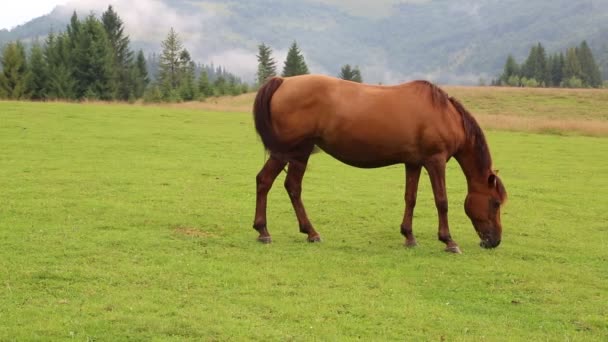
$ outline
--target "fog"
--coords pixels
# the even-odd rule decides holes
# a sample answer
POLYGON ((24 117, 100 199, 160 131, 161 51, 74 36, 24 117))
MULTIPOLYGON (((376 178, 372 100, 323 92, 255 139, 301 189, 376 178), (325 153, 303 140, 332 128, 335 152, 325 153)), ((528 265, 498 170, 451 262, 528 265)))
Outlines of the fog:
MULTIPOLYGON (((160 53, 161 49, 160 42, 165 38, 171 27, 175 29, 194 60, 201 63, 220 65, 249 83, 253 81, 257 70, 257 43, 249 42, 245 44, 225 44, 210 37, 219 28, 230 29, 222 22, 225 14, 229 14, 228 5, 221 6, 216 4, 206 6, 202 1, 196 3, 201 6, 201 10, 186 12, 176 5, 170 5, 160 0, 112 0, 101 2, 94 0, 72 0, 63 9, 68 16, 74 10, 82 16, 92 13, 98 15, 107 9, 107 5, 112 5, 125 23, 125 31, 138 46, 144 46, 148 52, 160 53)), ((487 78, 487 75, 459 74, 444 68, 418 73, 410 73, 389 68, 391 58, 379 49, 361 63, 357 63, 361 70, 365 81, 371 83, 396 84, 415 79, 425 79, 447 83, 477 83, 480 78, 487 78)), ((338 76, 340 65, 329 70, 318 61, 306 54, 306 47, 300 47, 311 72, 338 76)), ((457 6, 451 5, 455 12, 464 15, 479 16, 480 6, 474 1, 464 1, 457 6)), ((279 74, 282 69, 289 45, 272 47, 279 74)), ((382 0, 377 5, 385 11, 397 3, 424 3, 430 0, 382 0)), ((338 1, 324 1, 340 7, 345 7, 338 1)), ((365 1, 360 3, 359 9, 364 8, 365 1)))

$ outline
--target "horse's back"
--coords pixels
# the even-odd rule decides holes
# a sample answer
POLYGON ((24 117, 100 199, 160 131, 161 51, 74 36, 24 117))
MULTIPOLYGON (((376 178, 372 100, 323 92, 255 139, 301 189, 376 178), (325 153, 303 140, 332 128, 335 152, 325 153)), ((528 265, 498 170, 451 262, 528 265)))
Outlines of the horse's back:
POLYGON ((411 82, 396 86, 378 86, 357 83, 319 75, 308 75, 289 78, 285 78, 283 84, 274 95, 272 103, 273 122, 278 133, 287 141, 313 139, 318 146, 335 157, 351 165, 375 167, 404 162, 418 163, 427 155, 445 150, 454 151, 462 138, 462 126, 459 116, 440 95, 444 93, 428 82, 411 82))

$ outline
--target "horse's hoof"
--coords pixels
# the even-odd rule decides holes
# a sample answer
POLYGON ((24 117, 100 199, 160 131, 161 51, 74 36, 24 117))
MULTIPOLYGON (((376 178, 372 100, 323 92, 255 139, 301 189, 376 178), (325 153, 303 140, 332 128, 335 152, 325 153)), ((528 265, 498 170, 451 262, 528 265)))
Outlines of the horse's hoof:
POLYGON ((449 246, 451 247, 446 247, 445 251, 450 253, 457 254, 463 254, 458 246, 449 246))
POLYGON ((321 237, 317 235, 318 236, 308 237, 307 241, 310 243, 315 243, 322 242, 321 237))
POLYGON ((272 240, 270 236, 259 236, 257 239, 257 241, 263 244, 269 244, 273 241, 272 240))
POLYGON ((407 240, 406 240, 405 244, 404 244, 406 248, 413 248, 417 246, 418 245, 416 240, 411 240, 413 241, 407 240))

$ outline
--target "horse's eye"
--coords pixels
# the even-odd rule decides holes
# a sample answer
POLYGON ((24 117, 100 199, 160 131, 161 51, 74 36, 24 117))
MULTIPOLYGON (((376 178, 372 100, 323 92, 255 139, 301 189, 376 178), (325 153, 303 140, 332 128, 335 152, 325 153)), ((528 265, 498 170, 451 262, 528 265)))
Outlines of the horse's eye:
POLYGON ((499 209, 501 204, 500 201, 494 200, 490 201, 492 202, 492 207, 495 209, 499 209))

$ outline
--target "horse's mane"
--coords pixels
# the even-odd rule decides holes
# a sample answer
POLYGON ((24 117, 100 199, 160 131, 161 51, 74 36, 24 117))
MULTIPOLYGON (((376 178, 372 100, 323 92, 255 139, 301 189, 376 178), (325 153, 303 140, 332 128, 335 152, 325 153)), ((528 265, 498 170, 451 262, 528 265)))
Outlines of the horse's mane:
MULTIPOLYGON (((428 81, 420 80, 413 82, 429 92, 432 104, 440 108, 446 108, 448 100, 460 114, 462 117, 465 135, 468 143, 473 144, 475 151, 475 155, 477 162, 478 171, 483 174, 492 168, 492 160, 487 142, 484 134, 480 126, 472 115, 457 99, 449 96, 446 92, 436 85, 428 81)), ((506 190, 501 180, 497 177, 497 184, 496 188, 502 200, 506 200, 506 190)))
POLYGON ((467 141, 468 142, 474 145, 477 159, 477 165, 482 174, 487 170, 491 169, 492 165, 492 161, 491 157, 485 136, 480 126, 472 115, 458 100, 453 97, 451 97, 442 89, 436 85, 428 81, 422 80, 412 82, 428 92, 432 105, 441 108, 445 108, 449 101, 460 114, 463 121, 463 126, 467 141))
POLYGON ((475 148, 479 171, 483 174, 486 170, 490 170, 492 166, 492 161, 487 142, 484 134, 480 126, 472 115, 458 100, 453 97, 449 97, 450 102, 462 116, 464 129, 467 139, 475 148))
POLYGON ((425 90, 429 91, 431 99, 432 104, 441 108, 444 108, 447 104, 449 96, 446 92, 436 85, 428 81, 424 80, 419 80, 411 82, 417 85, 421 88, 425 90))

